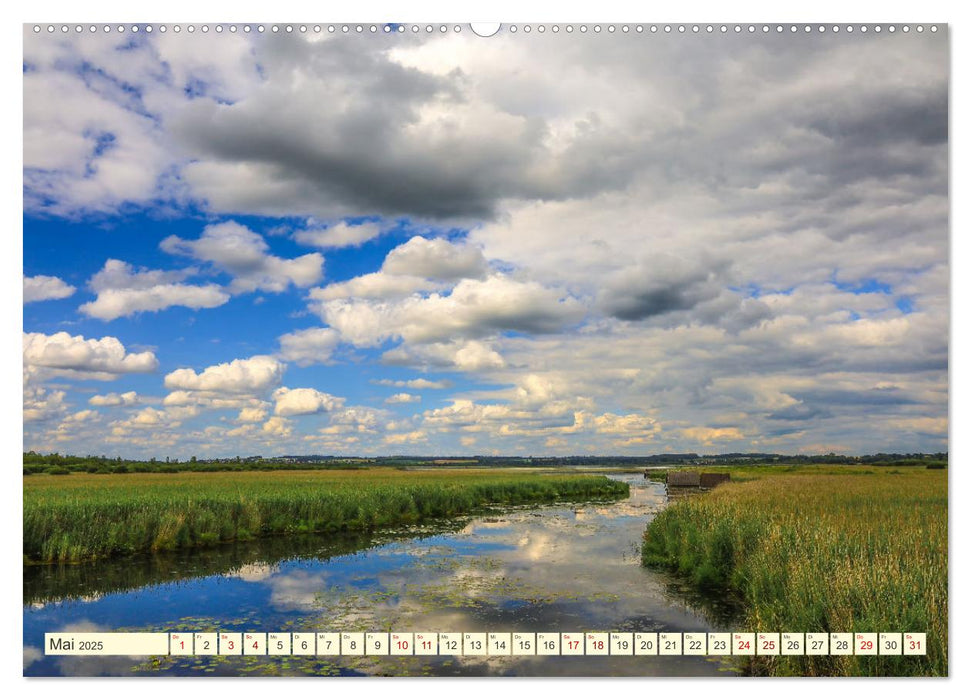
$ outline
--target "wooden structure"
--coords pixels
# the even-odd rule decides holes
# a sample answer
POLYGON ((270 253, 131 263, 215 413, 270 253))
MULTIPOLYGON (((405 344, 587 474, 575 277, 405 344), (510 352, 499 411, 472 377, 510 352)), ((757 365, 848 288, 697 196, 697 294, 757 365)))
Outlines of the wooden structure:
POLYGON ((720 484, 731 481, 730 474, 724 473, 702 473, 700 476, 700 487, 705 488, 713 488, 720 484))
POLYGON ((668 487, 691 488, 704 488, 709 489, 730 481, 730 474, 724 473, 700 473, 696 471, 669 471, 666 476, 666 482, 668 487))
POLYGON ((700 473, 696 471, 672 471, 667 473, 666 482, 668 486, 681 487, 698 487, 701 485, 700 478, 700 473))

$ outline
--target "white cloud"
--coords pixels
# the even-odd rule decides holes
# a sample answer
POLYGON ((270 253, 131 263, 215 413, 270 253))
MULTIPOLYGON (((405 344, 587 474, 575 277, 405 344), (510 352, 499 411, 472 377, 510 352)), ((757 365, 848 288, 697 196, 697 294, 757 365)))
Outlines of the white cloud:
POLYGON ((177 390, 211 392, 222 394, 261 394, 280 384, 285 365, 271 356, 254 356, 246 359, 239 359, 208 367, 198 374, 193 369, 187 368, 178 369, 165 376, 164 384, 167 389, 177 390))
POLYGON ((478 248, 441 239, 427 239, 421 236, 414 236, 408 241, 390 251, 379 271, 363 275, 319 289, 311 290, 310 298, 317 301, 328 301, 349 298, 372 299, 392 299, 406 297, 417 292, 446 290, 449 283, 465 278, 482 279, 488 271, 487 262, 478 248))
POLYGON ((428 436, 426 432, 422 430, 417 430, 406 433, 389 433, 384 436, 384 443, 388 445, 398 445, 420 443, 425 442, 428 436))
POLYGON ((129 264, 119 260, 109 259, 104 266, 89 282, 89 287, 97 293, 97 298, 80 306, 79 310, 88 316, 108 321, 146 311, 155 312, 174 306, 182 306, 196 310, 221 306, 231 298, 216 284, 194 285, 180 283, 193 270, 169 271, 141 269, 137 271, 129 264))
POLYGON ((390 299, 404 297, 416 292, 447 288, 444 283, 432 281, 420 277, 392 275, 382 271, 362 275, 343 282, 334 283, 322 288, 312 289, 309 296, 312 300, 321 301, 339 300, 352 297, 366 299, 390 299))
POLYGON ((914 432, 945 436, 948 434, 948 417, 926 416, 918 416, 916 417, 894 419, 887 422, 890 428, 910 432, 914 432))
POLYGON ((737 427, 725 427, 713 428, 701 426, 680 429, 680 434, 689 441, 690 444, 699 444, 708 447, 712 446, 719 442, 731 442, 743 440, 745 436, 737 427))
POLYGON ((101 270, 91 277, 88 284, 93 291, 98 292, 115 289, 138 290, 146 290, 183 281, 186 277, 195 272, 194 270, 152 270, 144 268, 136 269, 131 265, 123 261, 115 259, 108 259, 101 270))
POLYGON ((267 414, 266 406, 260 405, 259 406, 245 407, 241 409, 237 418, 237 421, 241 423, 255 423, 265 421, 267 414))
POLYGON ((23 299, 24 303, 48 300, 61 299, 70 297, 77 289, 57 277, 40 275, 32 277, 25 277, 23 281, 23 299))
POLYGON ((344 402, 343 398, 334 396, 311 388, 304 388, 290 389, 286 387, 281 387, 274 392, 272 397, 275 402, 274 415, 283 416, 308 415, 332 411, 342 406, 344 402))
POLYGON ((325 435, 343 435, 348 433, 367 434, 373 434, 377 432, 382 419, 387 415, 386 411, 360 406, 351 406, 333 412, 330 416, 330 424, 318 432, 325 435))
POLYGON ((128 437, 135 431, 160 431, 159 435, 180 427, 184 421, 198 415, 200 411, 197 406, 183 406, 167 407, 160 409, 149 406, 136 411, 126 418, 113 421, 109 424, 112 436, 119 439, 128 437))
POLYGON ((262 431, 267 434, 277 437, 289 437, 292 432, 292 427, 289 421, 285 418, 277 416, 273 416, 263 424, 262 431))
POLYGON ((23 419, 25 423, 30 422, 43 421, 63 414, 67 409, 65 400, 66 394, 63 390, 49 390, 42 387, 25 387, 23 395, 23 419))
POLYGON ((88 403, 93 406, 103 407, 126 406, 136 405, 139 401, 139 397, 135 391, 129 391, 120 394, 112 392, 105 395, 94 395, 88 399, 88 403))
POLYGON ((280 350, 279 355, 283 360, 295 362, 299 366, 306 366, 314 364, 324 364, 330 361, 331 355, 341 340, 338 332, 330 328, 310 328, 285 334, 279 337, 280 350))
POLYGON ((244 226, 233 221, 207 225, 199 239, 188 240, 172 235, 162 241, 159 247, 165 252, 187 256, 200 261, 209 263, 233 277, 229 287, 230 291, 235 294, 260 290, 272 292, 283 292, 291 285, 298 287, 308 287, 318 282, 323 274, 324 257, 318 253, 312 253, 292 259, 284 259, 270 254, 268 245, 263 237, 244 226))
POLYGON ((122 90, 112 67, 99 74, 98 69, 83 70, 85 58, 72 51, 72 42, 50 42, 43 49, 26 43, 23 61, 36 69, 24 72, 24 150, 25 210, 40 209, 51 213, 71 215, 80 212, 113 212, 128 202, 146 202, 158 192, 161 172, 174 163, 172 156, 162 145, 164 138, 150 114, 132 104, 134 97, 122 90))
POLYGON ((66 423, 83 423, 97 420, 101 415, 99 412, 89 409, 78 411, 66 417, 64 421, 66 423))
POLYGON ((395 404, 416 403, 421 401, 421 397, 419 395, 415 395, 404 392, 393 394, 393 395, 385 399, 385 403, 390 404, 395 404))
POLYGON ((427 239, 421 236, 414 236, 408 241, 389 252, 382 266, 382 270, 390 275, 409 276, 438 280, 459 280, 465 278, 483 278, 487 271, 487 263, 480 249, 466 244, 453 243, 441 238, 427 239))
POLYGON ((475 340, 415 345, 404 344, 385 352, 382 356, 383 363, 422 367, 433 367, 441 369, 451 369, 466 372, 478 372, 503 368, 506 364, 501 355, 489 343, 475 340))
POLYGON ((636 414, 617 415, 609 412, 593 417, 592 426, 595 431, 602 434, 626 436, 630 437, 640 435, 650 435, 659 431, 661 426, 656 420, 650 417, 636 414))
POLYGON ((212 391, 184 390, 175 390, 165 396, 161 404, 168 407, 188 406, 209 409, 234 409, 251 408, 263 406, 263 401, 250 394, 229 393, 219 390, 212 391))
POLYGON ((324 249, 358 246, 381 235, 382 229, 378 223, 370 222, 365 222, 358 224, 350 224, 346 222, 340 222, 325 228, 303 229, 294 233, 293 238, 299 243, 324 249))
POLYGON ((65 332, 59 332, 52 335, 40 333, 23 333, 23 360, 25 368, 32 371, 37 370, 46 375, 84 376, 101 379, 112 379, 121 374, 154 372, 159 364, 153 352, 129 353, 117 338, 109 336, 98 339, 87 339, 82 336, 72 336, 65 332))
MULTIPOLYGON (((162 246, 232 278, 225 289, 188 284, 197 271, 104 270, 91 281, 99 298, 81 308, 106 320, 179 303, 198 309, 232 292, 307 289, 311 309, 332 326, 281 335, 278 359, 302 365, 328 361, 340 341, 381 350, 384 363, 470 373, 490 390, 466 389, 425 423, 382 425, 384 417, 338 409, 322 420, 333 433, 361 440, 355 449, 380 449, 379 429, 404 436, 421 428, 446 451, 482 432, 487 449, 581 451, 642 450, 649 440, 659 451, 785 445, 808 449, 849 444, 853 449, 946 448, 949 298, 946 33, 909 37, 905 50, 868 35, 799 43, 774 34, 754 45, 604 42, 596 37, 498 36, 485 43, 460 36, 378 37, 362 52, 338 41, 228 35, 214 43, 168 33, 133 42, 127 37, 32 37, 24 40, 24 209, 54 216, 114 211, 151 201, 226 216, 258 213, 326 221, 381 215, 381 224, 307 224, 291 238, 322 247, 361 245, 400 213, 418 235, 391 252, 379 269, 319 289, 324 257, 279 258, 262 237, 236 222, 213 224, 196 241, 170 237, 162 246), (469 234, 461 241, 442 238, 454 223, 469 234)), ((235 392, 177 388, 165 398, 165 407, 232 408, 255 418, 282 376, 235 392)), ((249 441, 296 429, 282 420, 233 428, 249 441)), ((24 375, 117 376, 106 371, 31 365, 24 375)), ((62 415, 68 402, 49 387, 30 416, 62 415)), ((407 391, 434 387, 382 382, 407 391)), ((158 445, 175 439, 161 425, 158 445)), ((273 240, 278 253, 293 242, 273 240)))
POLYGON ((581 319, 584 309, 576 299, 532 282, 522 282, 497 273, 483 281, 466 279, 458 283, 448 295, 433 294, 424 298, 414 296, 398 302, 377 302, 360 299, 326 301, 311 305, 329 325, 341 333, 342 339, 359 346, 373 346, 387 339, 399 338, 409 342, 423 343, 449 340, 458 336, 479 337, 506 330, 536 333, 554 332, 581 319))
POLYGON ((447 380, 434 381, 423 378, 417 378, 408 380, 398 380, 382 379, 373 381, 373 383, 384 386, 403 387, 415 389, 444 389, 452 387, 452 383, 447 380))

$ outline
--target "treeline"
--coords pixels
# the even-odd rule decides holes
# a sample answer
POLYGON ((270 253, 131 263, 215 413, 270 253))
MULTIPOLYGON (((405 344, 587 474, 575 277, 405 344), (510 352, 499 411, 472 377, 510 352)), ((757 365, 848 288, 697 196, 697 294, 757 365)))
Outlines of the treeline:
POLYGON ((484 468, 527 466, 538 467, 602 466, 607 467, 682 466, 782 464, 836 464, 896 467, 917 466, 942 469, 948 466, 948 453, 882 453, 860 456, 830 454, 816 455, 790 455, 763 453, 733 453, 713 455, 700 455, 693 453, 670 453, 641 456, 603 456, 533 457, 511 456, 441 457, 392 456, 373 458, 311 455, 270 457, 254 456, 228 458, 180 460, 176 458, 133 460, 119 457, 42 454, 31 451, 23 454, 23 475, 44 474, 64 475, 75 473, 107 474, 248 471, 357 469, 380 465, 405 469, 411 467, 484 468))
POLYGON ((367 467, 359 463, 336 462, 303 463, 256 460, 252 458, 240 458, 220 460, 200 460, 193 458, 183 461, 171 458, 163 460, 130 460, 119 457, 77 456, 55 454, 45 455, 27 451, 23 458, 23 475, 41 474, 66 475, 74 473, 103 474, 205 472, 296 470, 362 469, 367 467))

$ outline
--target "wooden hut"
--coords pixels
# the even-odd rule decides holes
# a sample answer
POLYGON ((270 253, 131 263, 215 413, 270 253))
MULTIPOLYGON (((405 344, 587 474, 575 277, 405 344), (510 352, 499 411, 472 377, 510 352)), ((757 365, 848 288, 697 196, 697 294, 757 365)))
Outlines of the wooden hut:
POLYGON ((705 488, 713 488, 718 485, 730 481, 730 474, 724 473, 700 473, 700 487, 705 488))
POLYGON ((695 471, 668 471, 666 482, 668 486, 681 487, 698 487, 701 485, 699 472, 695 471))

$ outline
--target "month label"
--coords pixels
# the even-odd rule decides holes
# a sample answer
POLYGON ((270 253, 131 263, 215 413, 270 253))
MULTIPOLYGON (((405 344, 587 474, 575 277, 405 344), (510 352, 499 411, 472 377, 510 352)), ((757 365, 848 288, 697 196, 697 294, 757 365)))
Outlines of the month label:
POLYGON ((68 655, 81 656, 112 655, 135 656, 168 655, 170 639, 168 633, 108 633, 61 632, 45 634, 44 648, 47 655, 68 655))

